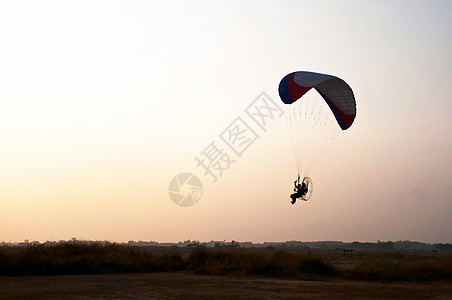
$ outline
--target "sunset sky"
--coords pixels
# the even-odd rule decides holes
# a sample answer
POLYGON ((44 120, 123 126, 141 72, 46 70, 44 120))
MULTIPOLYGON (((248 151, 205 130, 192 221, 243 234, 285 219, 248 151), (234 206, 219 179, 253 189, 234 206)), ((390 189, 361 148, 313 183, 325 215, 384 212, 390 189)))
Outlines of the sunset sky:
POLYGON ((162 242, 228 240, 260 242, 297 240, 388 241, 452 242, 452 58, 452 1, 338 1, 0 1, 0 241, 81 239, 118 241, 149 240, 162 242), (275 114, 261 129, 245 111, 258 97, 267 97, 284 113, 285 109, 278 95, 278 83, 288 73, 302 70, 331 74, 345 80, 353 88, 357 104, 357 117, 351 128, 341 133, 310 176, 315 184, 311 200, 290 205, 290 196, 297 173, 286 115, 275 114), (195 174, 202 181, 203 193, 198 203, 188 207, 180 207, 171 200, 168 191, 172 178, 183 172, 195 174), (235 161, 214 181, 195 160, 213 142, 235 161), (251 128, 258 138, 238 156, 223 142, 221 135, 237 118, 251 128))

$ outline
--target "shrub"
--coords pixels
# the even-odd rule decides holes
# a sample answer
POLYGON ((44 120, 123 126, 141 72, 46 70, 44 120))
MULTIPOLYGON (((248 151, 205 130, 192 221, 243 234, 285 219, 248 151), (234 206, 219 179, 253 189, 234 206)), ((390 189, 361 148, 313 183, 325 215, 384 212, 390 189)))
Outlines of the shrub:
POLYGON ((185 264, 180 255, 176 253, 165 253, 156 255, 149 251, 135 247, 117 244, 107 243, 85 243, 77 241, 68 242, 50 246, 40 245, 34 245, 18 247, 4 247, 0 248, 0 275, 42 275, 75 274, 114 273, 137 272, 157 272, 182 270, 185 268, 185 264))
POLYGON ((304 274, 338 275, 338 271, 330 264, 319 257, 312 257, 308 255, 303 255, 281 250, 273 251, 263 251, 256 249, 216 249, 198 248, 193 251, 189 257, 187 263, 187 269, 199 274, 213 274, 217 275, 232 274, 243 274, 273 276, 296 276, 304 274))
POLYGON ((446 258, 439 260, 430 260, 427 258, 420 257, 415 259, 374 258, 370 258, 366 259, 353 269, 344 273, 345 277, 350 279, 365 280, 377 280, 400 281, 410 281, 431 280, 452 278, 452 257, 446 258))

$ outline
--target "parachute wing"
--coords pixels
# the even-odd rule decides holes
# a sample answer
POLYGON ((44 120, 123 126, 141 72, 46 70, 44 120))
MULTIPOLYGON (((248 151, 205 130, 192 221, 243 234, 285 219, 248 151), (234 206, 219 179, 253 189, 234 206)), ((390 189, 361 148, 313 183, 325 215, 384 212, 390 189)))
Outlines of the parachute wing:
POLYGON ((356 104, 353 92, 349 85, 340 78, 330 75, 304 71, 289 73, 281 81, 279 87, 279 92, 281 100, 287 104, 291 104, 298 100, 312 88, 315 88, 326 102, 333 113, 338 123, 342 130, 348 129, 352 124, 356 116, 356 104))

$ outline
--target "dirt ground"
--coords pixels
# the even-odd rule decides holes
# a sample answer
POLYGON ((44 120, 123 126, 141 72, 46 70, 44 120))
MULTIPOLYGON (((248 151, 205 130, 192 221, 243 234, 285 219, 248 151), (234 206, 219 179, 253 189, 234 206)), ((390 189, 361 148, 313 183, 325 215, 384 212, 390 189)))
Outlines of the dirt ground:
POLYGON ((0 299, 219 299, 357 299, 452 299, 452 280, 441 281, 406 283, 392 283, 355 281, 333 278, 305 280, 293 280, 273 279, 257 277, 242 277, 197 275, 185 272, 168 273, 127 274, 95 275, 50 276, 36 277, 0 277, 0 299))

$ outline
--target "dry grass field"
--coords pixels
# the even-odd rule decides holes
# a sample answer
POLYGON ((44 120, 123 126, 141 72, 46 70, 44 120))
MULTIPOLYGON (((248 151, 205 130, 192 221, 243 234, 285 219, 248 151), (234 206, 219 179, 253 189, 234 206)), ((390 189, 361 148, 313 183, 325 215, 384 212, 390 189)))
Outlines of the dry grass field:
POLYGON ((88 246, 77 243, 48 247, 8 247, 0 249, 0 299, 211 299, 223 298, 272 299, 452 299, 452 254, 447 252, 382 250, 355 250, 345 256, 343 249, 312 249, 310 254, 306 249, 236 248, 131 247, 118 245, 102 245, 96 244, 88 246))
POLYGON ((199 275, 185 272, 125 274, 82 275, 47 276, 31 277, 0 277, 0 299, 7 299, 220 299, 367 299, 452 299, 452 280, 447 280, 423 282, 377 282, 346 280, 335 278, 320 278, 307 280, 281 279, 267 278, 256 276, 247 276, 243 277, 231 276, 199 275))

